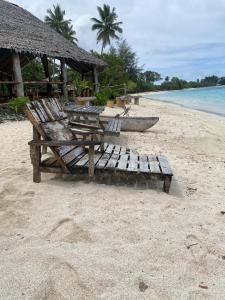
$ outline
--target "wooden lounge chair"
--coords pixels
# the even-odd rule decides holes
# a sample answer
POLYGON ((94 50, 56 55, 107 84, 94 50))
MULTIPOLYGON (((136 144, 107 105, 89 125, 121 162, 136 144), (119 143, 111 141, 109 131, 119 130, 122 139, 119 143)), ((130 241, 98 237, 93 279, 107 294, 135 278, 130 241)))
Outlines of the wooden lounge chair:
POLYGON ((68 119, 63 111, 61 111, 56 102, 51 100, 47 102, 43 101, 33 101, 27 105, 25 112, 33 127, 33 140, 29 142, 31 161, 33 165, 33 178, 34 182, 41 182, 41 172, 74 174, 80 171, 88 172, 89 176, 93 177, 95 171, 102 173, 108 173, 110 172, 123 174, 127 176, 143 174, 147 179, 151 179, 155 178, 164 181, 163 190, 168 194, 173 174, 165 156, 159 156, 139 155, 128 149, 119 145, 105 144, 103 148, 100 141, 96 141, 94 137, 98 132, 94 128, 84 133, 80 130, 78 136, 85 136, 86 140, 77 138, 77 131, 70 127, 68 119), (41 154, 41 146, 46 146, 50 148, 54 156, 46 159, 42 159, 41 154))

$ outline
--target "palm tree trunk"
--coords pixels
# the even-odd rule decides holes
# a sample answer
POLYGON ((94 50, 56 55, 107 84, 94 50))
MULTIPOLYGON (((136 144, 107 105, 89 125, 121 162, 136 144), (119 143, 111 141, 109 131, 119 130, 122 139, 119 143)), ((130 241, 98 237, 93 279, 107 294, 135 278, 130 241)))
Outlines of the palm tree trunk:
POLYGON ((103 54, 104 46, 104 44, 102 44, 101 55, 103 54))

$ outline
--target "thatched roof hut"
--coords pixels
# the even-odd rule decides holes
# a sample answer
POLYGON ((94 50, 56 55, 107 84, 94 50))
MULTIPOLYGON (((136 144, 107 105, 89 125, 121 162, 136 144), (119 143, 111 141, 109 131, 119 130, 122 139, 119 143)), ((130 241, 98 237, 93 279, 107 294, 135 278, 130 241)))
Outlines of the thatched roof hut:
POLYGON ((13 70, 12 59, 12 53, 15 52, 19 54, 20 64, 22 67, 28 63, 32 58, 39 56, 41 57, 45 56, 63 59, 67 65, 81 73, 85 73, 93 70, 93 68, 100 69, 104 67, 104 62, 82 49, 72 43, 59 34, 43 22, 26 10, 12 3, 6 1, 0 0, 0 77, 3 72, 11 74, 13 70))
POLYGON ((91 70, 93 65, 99 67, 103 67, 104 63, 86 51, 73 44, 29 12, 22 8, 12 3, 0 0, 0 55, 0 66, 4 61, 6 64, 6 60, 4 56, 4 49, 14 50, 18 52, 23 56, 40 56, 44 54, 51 57, 60 58, 65 58, 68 65, 83 72, 91 70))

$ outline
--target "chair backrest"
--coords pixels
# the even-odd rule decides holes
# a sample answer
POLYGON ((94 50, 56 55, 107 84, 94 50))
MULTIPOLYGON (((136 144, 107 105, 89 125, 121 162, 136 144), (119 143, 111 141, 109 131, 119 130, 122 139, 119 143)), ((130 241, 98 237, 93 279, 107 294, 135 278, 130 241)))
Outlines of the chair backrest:
MULTIPOLYGON (((52 98, 47 99, 43 99, 38 101, 32 101, 28 103, 25 112, 28 118, 34 127, 39 133, 44 140, 48 140, 61 141, 65 140, 68 141, 76 140, 76 136, 72 132, 68 125, 68 119, 66 115, 63 111, 61 106, 57 100, 52 98)), ((62 146, 60 147, 50 147, 54 154, 59 157, 67 164, 68 162, 64 160, 65 155, 75 149, 79 148, 83 151, 83 147, 67 146, 62 146)))

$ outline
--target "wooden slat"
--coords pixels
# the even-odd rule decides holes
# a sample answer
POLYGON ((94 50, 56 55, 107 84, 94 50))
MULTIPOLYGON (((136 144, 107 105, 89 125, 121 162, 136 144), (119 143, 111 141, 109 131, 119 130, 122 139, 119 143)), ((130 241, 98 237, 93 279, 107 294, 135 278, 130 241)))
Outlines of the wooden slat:
POLYGON ((70 164, 72 161, 76 160, 77 156, 79 156, 84 153, 85 153, 85 150, 81 147, 76 147, 76 148, 64 155, 62 158, 66 165, 70 164))
POLYGON ((122 146, 120 151, 120 155, 126 154, 127 152, 127 148, 126 148, 122 146))
POLYGON ((41 165, 44 166, 49 167, 56 163, 57 161, 58 160, 54 157, 50 157, 41 162, 41 165))
POLYGON ((38 108, 44 117, 45 118, 45 122, 51 121, 51 120, 45 110, 41 103, 42 102, 36 101, 36 107, 38 107, 38 108))
POLYGON ((39 118, 42 123, 46 122, 46 119, 42 112, 42 110, 41 112, 38 106, 36 101, 33 101, 32 103, 32 107, 35 112, 38 116, 39 118))
POLYGON ((121 146, 117 145, 116 144, 113 152, 113 153, 117 155, 119 155, 120 154, 121 146))
POLYGON ((108 153, 104 153, 97 163, 96 166, 96 168, 101 169, 105 168, 105 167, 107 164, 111 156, 112 155, 108 153))
POLYGON ((58 107, 55 102, 52 98, 49 98, 47 102, 48 103, 51 105, 50 108, 51 106, 51 110, 54 115, 54 116, 56 120, 59 120, 64 117, 62 115, 61 113, 58 108, 58 107))
POLYGON ((94 158, 94 165, 96 165, 103 155, 102 153, 95 153, 94 158))
POLYGON ((81 159, 74 164, 74 166, 81 167, 85 166, 89 160, 89 156, 87 152, 81 159))
POLYGON ((117 119, 119 118, 115 118, 111 120, 106 124, 106 125, 104 130, 105 134, 110 135, 116 135, 116 136, 120 134, 121 124, 121 120, 117 119))
POLYGON ((119 158, 117 168, 118 170, 122 170, 126 171, 127 169, 128 159, 129 157, 126 153, 125 155, 121 155, 119 158))
POLYGON ((46 113, 47 114, 50 121, 55 121, 55 119, 45 100, 43 99, 41 99, 40 102, 46 113))
POLYGON ((118 119, 115 119, 113 130, 114 131, 116 132, 117 130, 118 125, 119 121, 118 119))
POLYGON ((170 166, 168 162, 166 157, 164 156, 159 156, 157 157, 161 168, 162 173, 165 175, 170 175, 172 176, 173 174, 170 166))
POLYGON ((156 174, 161 174, 161 171, 159 167, 159 163, 156 157, 154 156, 148 156, 149 165, 150 169, 150 172, 156 174))
POLYGON ((61 157, 65 155, 69 152, 76 148, 78 146, 60 146, 62 147, 58 147, 57 150, 59 154, 61 157))
POLYGON ((111 154, 112 154, 115 147, 116 146, 112 144, 108 144, 108 146, 106 150, 106 153, 111 154))
POLYGON ((148 158, 146 155, 142 155, 140 156, 139 157, 139 169, 141 173, 149 173, 150 171, 149 167, 148 158))
POLYGON ((119 158, 119 156, 120 155, 112 154, 108 162, 105 167, 107 169, 115 169, 117 163, 119 158))
POLYGON ((135 172, 139 171, 138 170, 139 164, 138 155, 132 154, 130 154, 128 164, 128 171, 135 172))
POLYGON ((32 105, 33 104, 28 103, 30 104, 27 104, 27 108, 30 112, 30 113, 34 119, 38 124, 41 123, 41 120, 39 116, 36 112, 36 111, 32 105))

